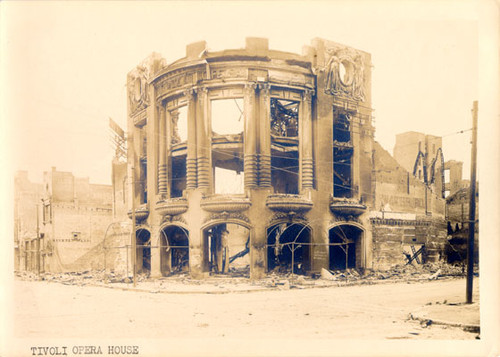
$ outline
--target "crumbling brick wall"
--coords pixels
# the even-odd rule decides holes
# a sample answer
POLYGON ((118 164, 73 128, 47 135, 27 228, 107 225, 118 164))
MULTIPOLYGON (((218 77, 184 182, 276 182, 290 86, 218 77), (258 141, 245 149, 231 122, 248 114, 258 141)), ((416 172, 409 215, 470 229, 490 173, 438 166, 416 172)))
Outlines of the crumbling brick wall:
POLYGON ((416 252, 424 244, 425 248, 419 260, 419 263, 436 262, 444 258, 444 252, 446 241, 446 224, 444 219, 421 216, 417 216, 411 220, 388 218, 371 218, 373 242, 373 269, 378 270, 387 270, 396 265, 406 264, 408 261, 407 254, 412 254, 411 246, 416 252))

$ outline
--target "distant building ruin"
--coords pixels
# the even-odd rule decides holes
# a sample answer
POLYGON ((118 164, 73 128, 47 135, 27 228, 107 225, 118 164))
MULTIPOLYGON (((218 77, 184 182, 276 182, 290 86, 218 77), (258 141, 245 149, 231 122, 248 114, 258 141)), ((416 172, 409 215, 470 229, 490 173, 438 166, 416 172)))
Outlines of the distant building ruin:
POLYGON ((26 172, 18 172, 15 181, 15 241, 17 245, 16 269, 23 271, 48 272, 78 271, 103 268, 101 245, 107 228, 112 218, 112 189, 111 185, 90 184, 88 178, 79 178, 68 172, 57 171, 53 166, 52 171, 44 172, 44 184, 30 182, 26 172), (38 221, 39 239, 37 239, 37 219, 38 221))
POLYGON ((152 55, 128 74, 128 177, 132 179, 137 228, 137 269, 154 277, 185 271, 198 278, 248 264, 251 278, 259 278, 274 270, 310 274, 323 269, 387 269, 395 264, 406 263, 408 254, 425 245, 424 260, 440 260, 446 239, 445 203, 442 189, 431 190, 427 183, 444 184, 441 178, 424 172, 418 177, 419 167, 437 167, 441 144, 431 140, 426 144, 429 155, 416 163, 412 154, 413 165, 400 164, 374 140, 371 101, 371 57, 369 53, 322 39, 313 39, 311 46, 305 46, 302 55, 271 50, 266 39, 247 38, 245 48, 211 52, 204 41, 187 45, 185 57, 170 63, 157 54, 152 55))

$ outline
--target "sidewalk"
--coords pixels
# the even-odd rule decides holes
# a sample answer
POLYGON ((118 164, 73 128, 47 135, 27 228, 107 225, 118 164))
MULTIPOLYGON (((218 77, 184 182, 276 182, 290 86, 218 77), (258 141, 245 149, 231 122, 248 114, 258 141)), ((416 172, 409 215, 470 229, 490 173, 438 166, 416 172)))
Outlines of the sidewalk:
POLYGON ((427 326, 431 324, 447 325, 449 326, 460 327, 469 332, 480 332, 479 306, 479 302, 474 302, 471 304, 467 304, 464 302, 450 302, 448 303, 443 303, 429 304, 411 314, 409 318, 420 321, 427 326))

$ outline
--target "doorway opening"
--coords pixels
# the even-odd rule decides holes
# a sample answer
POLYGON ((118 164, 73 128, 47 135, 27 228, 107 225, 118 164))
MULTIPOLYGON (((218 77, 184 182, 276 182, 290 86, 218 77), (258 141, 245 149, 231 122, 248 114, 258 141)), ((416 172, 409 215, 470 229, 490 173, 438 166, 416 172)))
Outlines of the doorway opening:
POLYGON ((205 270, 215 274, 237 274, 243 276, 249 275, 250 263, 249 253, 250 233, 249 229, 241 225, 233 223, 221 223, 205 229, 203 233, 204 245, 204 254, 205 270))
POLYGON ((189 271, 189 233, 182 227, 174 225, 163 228, 160 235, 160 270, 163 276, 174 273, 185 272, 189 271))
POLYGON ((151 248, 150 233, 147 229, 141 228, 136 230, 136 259, 137 273, 141 274, 146 274, 150 272, 151 268, 151 248))
POLYGON ((361 268, 361 245, 363 230, 355 226, 345 224, 334 227, 329 230, 329 266, 330 270, 344 270, 354 268, 361 268))
POLYGON ((297 223, 282 223, 271 226, 267 231, 267 237, 268 249, 267 253, 268 261, 268 272, 274 271, 280 273, 287 273, 292 272, 292 266, 294 274, 305 274, 310 268, 310 255, 311 231, 309 227, 303 224, 297 223))

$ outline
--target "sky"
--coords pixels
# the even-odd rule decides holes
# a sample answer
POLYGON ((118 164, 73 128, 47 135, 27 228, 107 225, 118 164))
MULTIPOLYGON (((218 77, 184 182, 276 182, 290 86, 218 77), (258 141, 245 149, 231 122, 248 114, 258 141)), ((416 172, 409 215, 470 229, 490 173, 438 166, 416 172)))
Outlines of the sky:
POLYGON ((398 132, 417 131, 443 137, 445 160, 459 160, 464 162, 464 176, 468 177, 470 161, 470 131, 460 134, 455 133, 471 127, 471 103, 478 98, 478 12, 474 1, 334 1, 184 2, 117 2, 38 2, 6 1, 1 4, 2 81, 5 89, 2 94, 2 117, 7 119, 6 147, 12 170, 28 170, 31 181, 42 181, 42 173, 53 166, 62 171, 70 171, 80 177, 89 177, 92 183, 110 183, 112 150, 107 118, 112 118, 126 130, 126 74, 153 52, 158 52, 170 63, 184 56, 186 44, 206 39, 209 50, 245 47, 245 37, 267 37, 271 49, 300 53, 317 36, 372 53, 372 96, 377 140, 391 154, 398 132))

